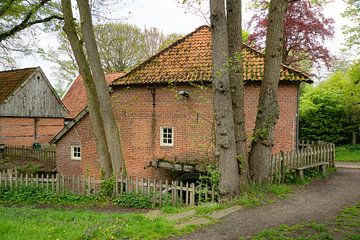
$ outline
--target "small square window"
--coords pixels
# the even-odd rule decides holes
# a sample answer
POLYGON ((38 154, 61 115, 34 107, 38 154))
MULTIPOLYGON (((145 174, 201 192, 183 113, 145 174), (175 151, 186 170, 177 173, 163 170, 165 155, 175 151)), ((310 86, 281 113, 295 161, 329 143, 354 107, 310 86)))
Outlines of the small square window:
POLYGON ((161 127, 160 130, 160 135, 161 137, 160 142, 160 146, 173 146, 174 139, 173 128, 174 127, 161 127))
POLYGON ((81 160, 81 146, 71 146, 71 159, 76 160, 81 160))

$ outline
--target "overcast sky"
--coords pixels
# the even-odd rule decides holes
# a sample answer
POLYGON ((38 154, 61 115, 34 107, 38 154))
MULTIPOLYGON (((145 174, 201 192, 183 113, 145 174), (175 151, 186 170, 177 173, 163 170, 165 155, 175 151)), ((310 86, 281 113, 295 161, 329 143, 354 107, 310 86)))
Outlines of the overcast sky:
MULTIPOLYGON (((125 5, 123 4, 109 12, 109 16, 114 17, 127 17, 124 21, 135 24, 140 27, 157 27, 165 33, 179 33, 186 34, 192 31, 199 26, 207 23, 206 19, 196 15, 179 6, 176 0, 127 0, 125 5)), ((327 43, 328 46, 334 54, 340 54, 340 49, 343 42, 343 36, 341 32, 341 27, 349 22, 341 17, 341 13, 345 8, 344 2, 341 0, 336 0, 329 4, 325 9, 326 16, 334 18, 336 22, 335 30, 336 34, 334 39, 327 43)), ((55 80, 52 74, 52 63, 46 62, 38 56, 33 57, 27 57, 22 60, 19 67, 24 67, 41 66, 47 76, 53 84, 55 80)), ((42 47, 51 46, 56 46, 56 39, 49 34, 45 34, 40 39, 39 45, 42 47)), ((251 15, 248 10, 244 9, 244 21, 247 21, 251 15)), ((250 0, 246 0, 245 4, 250 0)))

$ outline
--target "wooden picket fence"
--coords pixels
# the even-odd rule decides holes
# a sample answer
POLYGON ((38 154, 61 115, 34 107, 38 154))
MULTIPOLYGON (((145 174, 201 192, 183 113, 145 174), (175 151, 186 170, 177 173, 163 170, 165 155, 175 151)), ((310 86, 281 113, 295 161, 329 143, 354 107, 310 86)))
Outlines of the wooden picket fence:
MULTIPOLYGON (((200 202, 212 202, 219 201, 219 196, 214 186, 202 185, 195 186, 195 183, 185 183, 177 181, 158 180, 154 179, 128 176, 124 177, 120 176, 115 179, 114 199, 124 194, 130 192, 145 195, 154 206, 161 206, 165 204, 184 206, 192 206, 200 202)), ((63 176, 59 174, 18 174, 16 170, 8 170, 0 172, 0 186, 13 188, 33 186, 42 188, 48 192, 63 193, 70 192, 82 195, 95 195, 99 193, 102 184, 104 180, 99 180, 94 177, 72 176, 63 176)))
POLYGON ((37 160, 47 162, 51 162, 55 163, 56 161, 56 151, 55 147, 51 146, 47 146, 46 148, 38 149, 33 149, 33 148, 29 146, 9 145, 5 145, 5 147, 3 151, 3 157, 6 158, 20 160, 37 160))
POLYGON ((271 165, 271 181, 273 182, 280 183, 284 181, 286 174, 291 173, 299 169, 318 165, 325 164, 329 167, 335 167, 335 144, 331 143, 322 143, 320 144, 308 144, 303 146, 300 150, 288 152, 287 153, 281 152, 277 154, 272 154, 271 165))

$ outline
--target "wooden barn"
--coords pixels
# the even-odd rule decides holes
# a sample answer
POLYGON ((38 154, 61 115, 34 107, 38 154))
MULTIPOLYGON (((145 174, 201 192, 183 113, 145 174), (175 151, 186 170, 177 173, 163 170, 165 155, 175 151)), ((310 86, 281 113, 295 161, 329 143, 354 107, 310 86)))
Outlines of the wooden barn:
MULTIPOLYGON (((197 171, 213 160, 214 132, 213 94, 211 82, 212 63, 211 58, 211 29, 207 26, 202 26, 144 62, 126 74, 113 81, 111 94, 113 110, 121 135, 122 146, 128 174, 132 176, 138 176, 162 178, 174 177, 184 171, 197 171)), ((57 153, 57 170, 64 175, 100 175, 99 162, 97 158, 95 141, 90 122, 87 109, 85 108, 73 119, 74 120, 53 139, 51 143, 56 143, 57 153)), ((304 82, 312 83, 308 75, 286 66, 282 66, 279 88, 280 117, 276 127, 274 152, 295 150, 297 143, 297 119, 299 94, 299 83, 304 82)), ((243 51, 244 63, 246 130, 250 140, 255 123, 260 88, 264 66, 264 54, 244 45, 243 51)))
POLYGON ((61 101, 40 67, 32 68, 19 69, 0 72, 0 144, 32 146, 33 143, 48 144, 51 139, 64 127, 64 120, 68 112, 66 108, 61 101))

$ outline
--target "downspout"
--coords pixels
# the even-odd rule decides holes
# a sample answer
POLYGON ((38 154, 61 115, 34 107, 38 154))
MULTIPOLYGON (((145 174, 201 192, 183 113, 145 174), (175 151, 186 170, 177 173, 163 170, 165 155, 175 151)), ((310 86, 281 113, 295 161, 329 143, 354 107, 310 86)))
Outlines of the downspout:
POLYGON ((156 117, 156 89, 153 87, 149 88, 147 89, 149 89, 152 96, 152 107, 151 124, 151 160, 154 160, 155 152, 156 131, 157 120, 156 117))
POLYGON ((297 107, 296 114, 296 134, 295 138, 296 148, 295 150, 298 150, 299 148, 299 106, 300 90, 300 82, 298 82, 297 85, 297 97, 296 102, 297 106, 295 107, 297 107))

